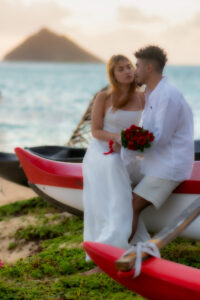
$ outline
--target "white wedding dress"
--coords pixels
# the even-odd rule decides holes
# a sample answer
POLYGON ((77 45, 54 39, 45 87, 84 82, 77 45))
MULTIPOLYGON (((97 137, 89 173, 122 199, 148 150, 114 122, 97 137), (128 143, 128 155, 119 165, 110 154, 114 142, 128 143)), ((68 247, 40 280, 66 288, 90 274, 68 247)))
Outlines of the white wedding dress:
MULTIPOLYGON (((108 142, 102 141, 97 139, 93 139, 87 151, 83 161, 83 170, 84 186, 83 193, 84 215, 84 241, 93 241, 108 244, 122 248, 127 250, 131 245, 127 242, 131 233, 132 221, 133 216, 132 211, 132 190, 130 177, 127 169, 124 165, 118 153, 113 153, 105 156, 104 153, 109 151, 108 142)), ((103 129, 108 132, 119 133, 124 129, 128 128, 131 124, 139 125, 141 117, 142 111, 127 111, 119 109, 113 112, 111 106, 107 111, 105 116, 103 129)), ((144 242, 150 238, 142 219, 140 218, 138 223, 138 227, 135 235, 131 243, 135 243, 139 241, 144 242)))

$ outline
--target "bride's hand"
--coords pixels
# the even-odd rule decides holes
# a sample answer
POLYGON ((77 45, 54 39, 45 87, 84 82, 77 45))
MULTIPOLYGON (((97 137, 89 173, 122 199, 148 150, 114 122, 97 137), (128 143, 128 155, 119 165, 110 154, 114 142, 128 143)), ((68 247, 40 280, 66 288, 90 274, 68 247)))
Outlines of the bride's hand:
POLYGON ((113 140, 114 140, 114 142, 120 145, 121 145, 121 134, 116 133, 113 140))
POLYGON ((113 145, 113 148, 115 152, 120 153, 121 149, 121 145, 120 144, 115 142, 113 145))

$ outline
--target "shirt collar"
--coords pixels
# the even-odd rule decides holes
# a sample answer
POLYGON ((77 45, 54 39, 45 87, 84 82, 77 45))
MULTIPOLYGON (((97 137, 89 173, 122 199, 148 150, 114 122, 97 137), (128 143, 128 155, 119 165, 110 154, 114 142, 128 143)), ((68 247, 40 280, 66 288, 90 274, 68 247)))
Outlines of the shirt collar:
POLYGON ((148 87, 145 88, 145 92, 146 100, 148 100, 150 96, 151 95, 158 91, 167 80, 167 77, 165 76, 163 76, 161 80, 160 80, 152 92, 148 87))

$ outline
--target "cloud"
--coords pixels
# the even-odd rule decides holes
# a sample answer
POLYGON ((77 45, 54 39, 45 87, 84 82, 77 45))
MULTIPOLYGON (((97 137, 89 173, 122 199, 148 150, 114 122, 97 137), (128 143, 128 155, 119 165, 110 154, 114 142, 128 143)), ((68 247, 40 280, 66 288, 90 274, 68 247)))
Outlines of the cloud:
POLYGON ((188 23, 189 26, 193 26, 197 28, 199 28, 200 26, 200 12, 197 12, 194 18, 190 21, 188 23))
POLYGON ((118 10, 117 17, 119 21, 123 23, 136 24, 143 24, 159 22, 159 23, 163 23, 163 19, 158 16, 154 15, 149 16, 145 14, 139 9, 137 7, 131 6, 127 7, 129 6, 124 7, 122 6, 118 8, 118 10))
POLYGON ((145 42, 148 43, 150 42, 150 37, 146 33, 139 30, 138 29, 128 28, 121 26, 120 28, 116 27, 111 29, 107 28, 107 30, 97 35, 90 35, 86 33, 82 33, 81 36, 75 35, 71 38, 85 47, 84 48, 88 49, 92 52, 97 54, 98 56, 107 61, 111 55, 116 54, 123 54, 128 56, 132 60, 134 60, 133 52, 134 52, 143 45, 145 42))
POLYGON ((171 21, 160 17, 157 15, 151 15, 144 12, 133 6, 126 7, 121 5, 114 16, 107 19, 102 16, 103 24, 98 21, 96 23, 88 19, 87 23, 85 23, 86 15, 81 9, 77 12, 71 7, 73 13, 68 8, 60 6, 57 0, 36 0, 32 1, 24 0, 0 0, 0 33, 2 38, 1 51, 0 55, 4 55, 11 48, 20 42, 27 36, 34 33, 42 27, 47 27, 61 34, 65 34, 75 41, 80 45, 106 60, 114 53, 123 53, 133 59, 132 53, 139 48, 149 44, 157 44, 164 48, 168 53, 169 59, 169 63, 176 64, 200 64, 200 36, 199 32, 200 24, 200 10, 189 20, 175 26, 170 25, 171 21))
POLYGON ((41 0, 43 1, 36 0, 25 4, 22 0, 10 0, 12 1, 4 0, 0 0, 0 32, 1 36, 20 36, 28 34, 35 31, 44 26, 46 27, 51 26, 58 26, 62 21, 66 17, 71 15, 71 12, 67 9, 58 5, 58 3, 54 0, 41 0))
POLYGON ((148 25, 149 19, 147 20, 144 15, 138 15, 138 19, 135 20, 138 22, 142 22, 143 19, 148 28, 135 26, 129 26, 123 23, 123 28, 120 30, 109 32, 101 36, 101 42, 96 41, 96 43, 99 43, 99 49, 102 48, 101 44, 105 45, 109 45, 109 51, 107 51, 107 58, 113 51, 118 50, 128 55, 134 52, 139 48, 151 44, 158 45, 163 48, 167 51, 169 60, 169 64, 187 64, 200 65, 200 35, 199 31, 200 25, 200 12, 197 12, 195 16, 186 22, 178 25, 174 26, 163 27, 161 31, 152 30, 152 27, 148 25))
POLYGON ((200 36, 199 31, 200 11, 195 16, 185 23, 163 29, 160 31, 155 31, 151 29, 147 30, 145 28, 141 27, 130 26, 126 24, 121 24, 113 25, 112 29, 108 27, 98 35, 90 35, 85 32, 80 35, 77 33, 71 37, 86 48, 91 50, 94 53, 106 60, 113 54, 121 53, 126 55, 135 61, 133 53, 141 47, 151 44, 157 45, 163 48, 168 52, 169 64, 189 64, 200 65, 200 36))
POLYGON ((158 41, 168 49, 169 57, 169 62, 173 63, 184 64, 196 64, 200 65, 200 55, 199 57, 200 49, 200 36, 199 32, 200 22, 200 12, 196 12, 198 13, 190 20, 185 23, 174 26, 168 29, 158 36, 158 41))

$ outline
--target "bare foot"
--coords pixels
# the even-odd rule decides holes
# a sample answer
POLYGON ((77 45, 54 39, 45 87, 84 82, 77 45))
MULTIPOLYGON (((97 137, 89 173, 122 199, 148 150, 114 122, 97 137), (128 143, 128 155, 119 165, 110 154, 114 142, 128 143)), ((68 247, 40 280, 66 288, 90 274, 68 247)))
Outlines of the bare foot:
POLYGON ((85 272, 79 273, 79 275, 87 276, 93 274, 102 273, 103 271, 98 267, 96 267, 90 270, 85 272))

